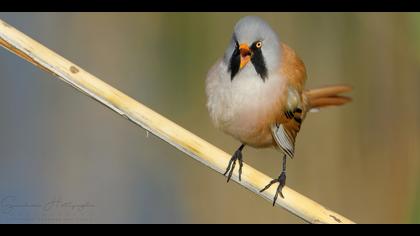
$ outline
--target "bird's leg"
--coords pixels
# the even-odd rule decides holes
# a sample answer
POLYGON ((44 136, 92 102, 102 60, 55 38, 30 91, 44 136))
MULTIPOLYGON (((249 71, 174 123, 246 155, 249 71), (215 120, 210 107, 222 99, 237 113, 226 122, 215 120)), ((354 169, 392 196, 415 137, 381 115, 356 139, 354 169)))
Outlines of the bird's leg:
POLYGON ((229 182, 230 179, 233 173, 236 164, 237 159, 239 162, 239 181, 241 181, 242 168, 243 166, 242 150, 245 146, 245 144, 241 144, 241 145, 235 152, 230 160, 225 172, 224 175, 228 174, 227 182, 229 182))
POLYGON ((283 187, 285 186, 286 180, 286 155, 284 155, 283 160, 283 166, 282 171, 280 175, 277 179, 273 179, 270 183, 261 190, 260 193, 266 190, 272 186, 270 185, 276 184, 274 183, 279 183, 279 184, 277 188, 275 196, 274 195, 273 206, 274 206, 279 194, 283 199, 284 197, 284 196, 282 192, 283 187))

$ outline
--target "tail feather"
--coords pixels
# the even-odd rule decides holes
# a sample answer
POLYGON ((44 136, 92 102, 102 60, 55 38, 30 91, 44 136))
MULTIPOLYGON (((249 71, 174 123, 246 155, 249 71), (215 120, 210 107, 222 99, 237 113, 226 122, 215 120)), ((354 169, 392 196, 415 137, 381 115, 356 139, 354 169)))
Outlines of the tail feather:
POLYGON ((329 106, 343 105, 351 101, 350 97, 343 96, 338 94, 349 92, 353 89, 351 87, 343 85, 337 85, 335 86, 329 86, 321 88, 309 90, 305 92, 305 93, 308 103, 310 109, 315 108, 319 108, 329 106))
POLYGON ((309 90, 305 91, 303 95, 303 112, 299 108, 300 112, 293 112, 293 119, 288 116, 288 121, 280 124, 273 125, 271 128, 273 137, 278 147, 282 150, 284 154, 292 158, 293 158, 294 154, 295 146, 295 140, 301 126, 301 123, 305 116, 308 111, 317 110, 320 108, 328 106, 341 105, 350 102, 351 98, 344 96, 339 95, 339 94, 351 91, 351 87, 342 85, 336 86, 329 86, 317 89, 309 90))

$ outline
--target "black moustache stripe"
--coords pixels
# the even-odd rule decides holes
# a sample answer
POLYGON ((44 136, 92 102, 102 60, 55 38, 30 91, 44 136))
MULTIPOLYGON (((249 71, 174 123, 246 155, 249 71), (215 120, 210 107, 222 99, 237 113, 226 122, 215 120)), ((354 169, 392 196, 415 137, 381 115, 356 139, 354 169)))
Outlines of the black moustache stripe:
MULTIPOLYGON (((251 61, 256 71, 264 82, 268 75, 268 73, 266 65, 261 49, 256 47, 254 42, 254 44, 250 48, 252 52, 251 61)), ((239 71, 240 67, 240 57, 239 44, 240 43, 236 42, 236 47, 231 56, 228 68, 228 72, 230 72, 231 76, 231 80, 233 80, 235 76, 239 71)))
POLYGON ((251 49, 253 52, 253 56, 251 57, 251 61, 256 71, 264 82, 267 77, 268 73, 265 61, 262 53, 261 48, 256 48, 255 44, 254 43, 251 47, 251 49))
POLYGON ((233 80, 234 76, 239 72, 240 66, 240 56, 239 45, 237 41, 236 43, 236 47, 231 57, 228 69, 229 70, 227 71, 231 73, 231 80, 233 80))

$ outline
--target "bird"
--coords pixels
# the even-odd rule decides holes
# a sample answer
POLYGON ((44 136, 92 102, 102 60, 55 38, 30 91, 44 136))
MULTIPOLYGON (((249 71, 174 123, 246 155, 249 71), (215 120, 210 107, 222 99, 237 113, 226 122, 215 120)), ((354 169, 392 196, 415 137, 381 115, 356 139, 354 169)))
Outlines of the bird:
POLYGON ((211 121, 216 128, 233 137, 241 143, 239 147, 233 154, 227 166, 224 175, 229 183, 237 162, 239 162, 239 181, 241 181, 243 162, 242 152, 245 146, 250 146, 254 148, 276 148, 282 155, 282 170, 280 175, 265 186, 260 192, 264 192, 274 184, 278 184, 273 201, 273 207, 279 195, 284 198, 282 190, 286 183, 286 163, 288 156, 291 160, 295 154, 295 145, 296 137, 307 114, 312 111, 317 111, 325 107, 342 105, 351 101, 350 97, 341 94, 352 91, 352 87, 347 85, 332 85, 314 89, 306 89, 307 72, 304 63, 293 49, 279 39, 278 35, 263 18, 255 16, 245 16, 237 21, 227 48, 224 53, 209 70, 205 81, 206 105, 211 121))

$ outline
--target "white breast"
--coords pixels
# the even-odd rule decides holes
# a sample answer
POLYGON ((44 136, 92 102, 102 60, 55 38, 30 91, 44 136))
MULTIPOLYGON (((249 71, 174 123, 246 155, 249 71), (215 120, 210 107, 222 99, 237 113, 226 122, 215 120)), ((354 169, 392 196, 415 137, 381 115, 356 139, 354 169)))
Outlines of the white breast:
POLYGON ((227 70, 227 66, 220 60, 209 72, 206 83, 206 91, 208 99, 207 106, 212 120, 215 126, 240 140, 248 140, 251 136, 255 136, 258 131, 261 122, 267 114, 272 113, 273 104, 278 103, 279 95, 281 88, 285 86, 285 80, 275 75, 271 74, 264 82, 255 71, 251 63, 246 66, 231 80, 230 75, 227 70))

